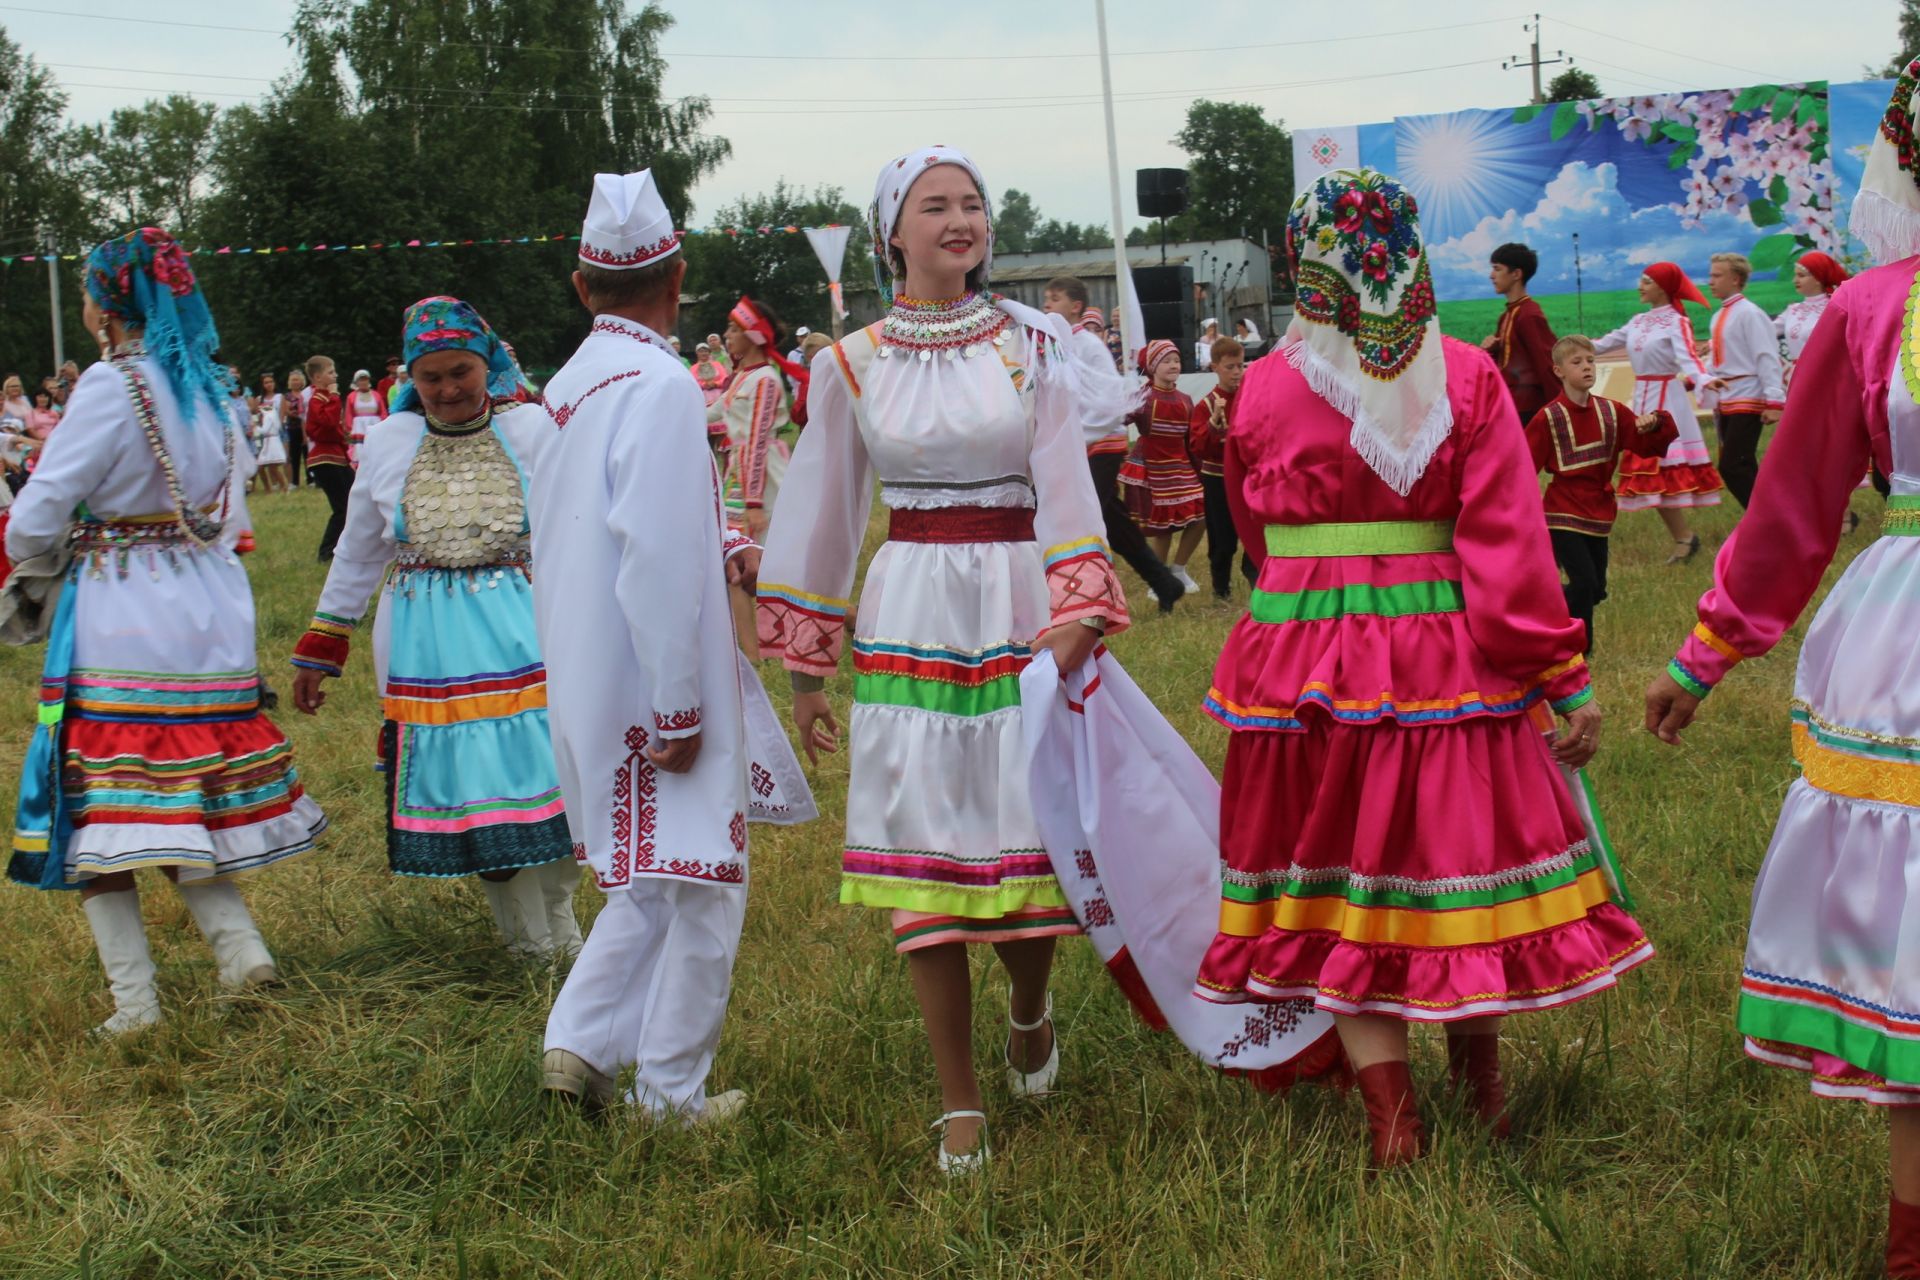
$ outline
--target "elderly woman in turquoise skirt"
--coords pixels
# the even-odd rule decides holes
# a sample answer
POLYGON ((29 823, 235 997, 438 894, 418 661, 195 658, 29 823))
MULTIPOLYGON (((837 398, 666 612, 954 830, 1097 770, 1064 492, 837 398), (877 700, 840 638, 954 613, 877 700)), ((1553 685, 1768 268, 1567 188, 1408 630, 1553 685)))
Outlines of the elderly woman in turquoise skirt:
POLYGON ((411 381, 363 447, 342 534, 312 622, 295 647, 295 705, 311 715, 325 703, 324 680, 342 674, 353 637, 377 590, 382 596, 373 636, 376 677, 383 700, 380 756, 387 783, 388 859, 395 874, 433 877, 478 876, 508 948, 529 958, 577 952, 581 937, 571 901, 578 882, 548 731, 545 671, 534 627, 526 494, 532 468, 552 427, 545 415, 512 399, 523 382, 510 352, 470 304, 439 296, 415 303, 406 313, 404 341, 411 381))

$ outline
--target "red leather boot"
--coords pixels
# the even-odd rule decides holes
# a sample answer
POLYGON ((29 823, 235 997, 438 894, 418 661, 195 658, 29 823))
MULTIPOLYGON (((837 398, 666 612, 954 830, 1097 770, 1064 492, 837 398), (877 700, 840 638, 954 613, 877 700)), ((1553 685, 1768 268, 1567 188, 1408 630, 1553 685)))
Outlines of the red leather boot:
POLYGON ((1913 1280, 1920 1277, 1920 1205, 1907 1204, 1889 1195, 1889 1226, 1886 1259, 1887 1275, 1893 1280, 1913 1280))
POLYGON ((1510 1135, 1511 1123, 1507 1111, 1499 1060, 1499 1034, 1457 1034, 1450 1030, 1447 1037, 1450 1087, 1457 1092, 1465 1084, 1471 1087, 1474 1112, 1496 1140, 1504 1140, 1510 1135))
POLYGON ((1386 1169, 1411 1163, 1422 1155, 1424 1132, 1415 1097, 1408 1062, 1387 1060, 1356 1071, 1356 1081, 1366 1110, 1372 1138, 1372 1164, 1375 1169, 1386 1169))

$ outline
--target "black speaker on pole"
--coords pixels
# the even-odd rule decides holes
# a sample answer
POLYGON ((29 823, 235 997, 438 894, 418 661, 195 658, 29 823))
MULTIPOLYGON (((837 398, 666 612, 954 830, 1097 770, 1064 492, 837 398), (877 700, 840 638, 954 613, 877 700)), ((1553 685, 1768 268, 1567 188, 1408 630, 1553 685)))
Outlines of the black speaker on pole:
POLYGON ((1133 267, 1132 276, 1136 294, 1140 301, 1147 340, 1165 339, 1175 343, 1180 353, 1183 371, 1195 370, 1194 347, 1197 336, 1192 302, 1193 272, 1189 265, 1133 267))
POLYGON ((1137 169, 1136 176, 1136 191, 1137 213, 1144 218, 1165 220, 1186 211, 1188 200, 1188 174, 1184 168, 1137 169))

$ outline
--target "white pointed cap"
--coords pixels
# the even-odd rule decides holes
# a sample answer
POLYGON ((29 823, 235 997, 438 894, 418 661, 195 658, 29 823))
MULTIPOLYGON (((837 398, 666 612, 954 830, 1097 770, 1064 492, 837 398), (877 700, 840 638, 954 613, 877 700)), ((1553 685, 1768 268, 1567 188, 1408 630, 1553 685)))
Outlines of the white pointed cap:
POLYGON ((648 169, 634 174, 595 174, 593 191, 581 233, 578 254, 580 261, 611 270, 638 269, 668 257, 679 249, 671 217, 648 169))

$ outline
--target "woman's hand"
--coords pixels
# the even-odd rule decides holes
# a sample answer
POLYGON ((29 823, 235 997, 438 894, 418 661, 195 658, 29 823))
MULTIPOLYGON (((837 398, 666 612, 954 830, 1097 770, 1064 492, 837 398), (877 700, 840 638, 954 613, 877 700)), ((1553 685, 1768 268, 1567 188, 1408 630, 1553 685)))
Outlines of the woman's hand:
POLYGON ((838 750, 839 727, 832 711, 830 701, 824 692, 794 693, 793 702, 793 718, 800 737, 801 744, 810 764, 817 765, 819 753, 832 753, 838 750))
POLYGON ((1567 715, 1565 730, 1552 746, 1552 753, 1558 763, 1571 769, 1583 768, 1598 753, 1602 711, 1597 699, 1590 700, 1567 715))
POLYGON ((1079 622, 1075 621, 1053 627, 1041 635, 1034 645, 1035 652, 1052 651, 1058 671, 1063 675, 1076 671, 1086 662, 1102 639, 1101 633, 1079 622))
POLYGON ((295 708, 308 715, 314 715, 325 702, 327 696, 323 686, 324 680, 328 678, 326 673, 309 667, 301 667, 296 673, 293 684, 293 697, 295 708))
POLYGON ((1646 690, 1645 728, 1668 745, 1680 745, 1680 732, 1693 721, 1702 700, 1681 687, 1668 672, 1662 671, 1646 690))

